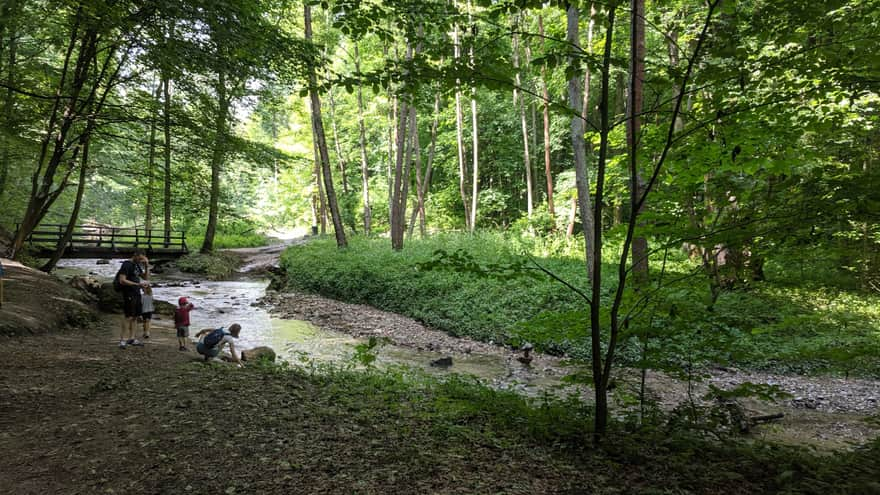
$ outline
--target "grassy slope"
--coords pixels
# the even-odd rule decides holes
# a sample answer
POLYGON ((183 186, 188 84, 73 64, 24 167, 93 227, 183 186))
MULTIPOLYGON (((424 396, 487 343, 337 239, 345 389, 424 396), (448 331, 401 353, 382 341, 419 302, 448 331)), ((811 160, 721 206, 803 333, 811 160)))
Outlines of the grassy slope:
MULTIPOLYGON (((391 251, 386 240, 352 239, 349 250, 338 251, 330 240, 319 240, 289 249, 281 259, 290 287, 346 301, 363 303, 411 317, 455 335, 467 335, 481 340, 512 344, 531 341, 541 350, 586 358, 589 354, 584 303, 579 297, 547 276, 536 278, 526 275, 509 278, 494 278, 474 273, 437 269, 420 269, 418 264, 429 262, 438 248, 451 253, 462 248, 480 265, 507 263, 523 259, 516 251, 539 252, 542 246, 522 246, 496 235, 485 234, 474 237, 449 235, 410 241, 401 253, 391 251)), ((820 371, 853 372, 877 376, 880 372, 880 302, 877 297, 809 284, 763 283, 722 294, 715 306, 708 309, 707 287, 701 276, 686 278, 693 268, 686 260, 673 258, 666 266, 666 280, 685 279, 660 293, 631 328, 651 332, 658 367, 675 367, 687 362, 713 362, 800 372, 820 371), (646 330, 648 319, 654 323, 646 330)), ((576 286, 586 287, 586 271, 577 256, 541 256, 540 263, 576 286)), ((623 347, 622 360, 634 363, 638 358, 634 341, 623 347)), ((613 267, 608 264, 605 273, 613 273, 613 267)))

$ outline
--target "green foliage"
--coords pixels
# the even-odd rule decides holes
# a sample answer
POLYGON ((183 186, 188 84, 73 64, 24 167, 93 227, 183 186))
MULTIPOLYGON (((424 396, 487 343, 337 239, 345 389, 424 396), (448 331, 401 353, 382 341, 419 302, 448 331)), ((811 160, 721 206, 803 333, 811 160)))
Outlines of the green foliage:
MULTIPOLYGON (((598 448, 590 445, 592 406, 576 398, 547 395, 532 398, 491 388, 470 377, 453 374, 441 378, 407 368, 355 370, 346 366, 324 366, 319 374, 295 366, 255 371, 268 374, 257 379, 276 395, 275 380, 297 391, 300 412, 318 407, 323 415, 339 414, 347 424, 368 425, 373 439, 392 433, 414 439, 420 447, 412 455, 429 456, 439 464, 446 462, 460 463, 462 456, 476 449, 488 448, 494 455, 501 451, 505 459, 516 459, 524 452, 549 454, 543 462, 553 463, 555 469, 575 468, 583 473, 582 462, 591 467, 587 474, 593 490, 610 493, 791 493, 820 495, 858 493, 877 493, 878 468, 874 457, 880 453, 880 441, 876 440, 847 452, 825 453, 732 435, 708 436, 689 423, 677 423, 675 414, 657 413, 653 421, 630 425, 612 417, 608 436, 598 448)), ((224 368, 209 371, 223 374, 222 380, 237 380, 224 368)), ((403 441, 397 447, 407 449, 411 444, 403 441)))
POLYGON ((241 258, 237 255, 233 253, 223 252, 216 252, 211 254, 193 253, 176 260, 176 264, 179 269, 185 272, 201 274, 206 276, 210 279, 222 279, 231 276, 241 264, 241 258))
MULTIPOLYGON (((541 272, 520 253, 536 253, 536 262, 576 287, 586 288, 586 273, 577 243, 562 247, 539 238, 511 238, 498 234, 482 233, 475 236, 443 235, 426 240, 412 240, 400 254, 391 251, 384 240, 353 239, 349 250, 337 251, 327 239, 291 248, 281 257, 290 287, 403 314, 450 333, 515 346, 531 341, 540 351, 586 360, 590 358, 588 314, 584 299, 541 272)), ((687 376, 692 368, 708 364, 736 365, 793 372, 880 374, 880 302, 875 295, 821 288, 795 287, 767 282, 721 293, 714 305, 709 304, 707 286, 684 255, 668 256, 666 279, 681 279, 657 292, 624 330, 619 355, 625 365, 641 365, 687 376), (641 341, 647 341, 648 356, 641 355, 641 341)))
POLYGON ((388 339, 386 338, 381 339, 371 336, 367 342, 360 343, 355 345, 355 351, 352 357, 352 360, 360 365, 368 368, 373 366, 377 358, 377 354, 382 346, 388 343, 388 339))

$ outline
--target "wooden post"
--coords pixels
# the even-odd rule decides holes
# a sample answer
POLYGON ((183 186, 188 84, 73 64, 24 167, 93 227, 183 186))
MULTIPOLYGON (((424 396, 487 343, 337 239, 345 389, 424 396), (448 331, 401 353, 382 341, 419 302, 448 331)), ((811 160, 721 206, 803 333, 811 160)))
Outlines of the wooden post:
POLYGON ((111 247, 113 251, 116 251, 116 247, 115 238, 117 229, 115 228, 111 228, 111 247))

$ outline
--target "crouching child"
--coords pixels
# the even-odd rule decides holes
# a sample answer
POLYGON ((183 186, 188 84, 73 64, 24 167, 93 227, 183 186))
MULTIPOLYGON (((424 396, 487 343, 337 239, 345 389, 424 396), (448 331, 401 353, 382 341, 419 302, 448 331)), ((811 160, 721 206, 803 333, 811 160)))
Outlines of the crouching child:
POLYGON ((205 361, 218 357, 223 347, 228 346, 231 357, 241 368, 244 365, 235 349, 235 341, 239 336, 241 329, 240 324, 232 324, 228 330, 222 327, 214 329, 204 329, 199 331, 194 337, 200 339, 196 347, 197 352, 204 356, 205 361))

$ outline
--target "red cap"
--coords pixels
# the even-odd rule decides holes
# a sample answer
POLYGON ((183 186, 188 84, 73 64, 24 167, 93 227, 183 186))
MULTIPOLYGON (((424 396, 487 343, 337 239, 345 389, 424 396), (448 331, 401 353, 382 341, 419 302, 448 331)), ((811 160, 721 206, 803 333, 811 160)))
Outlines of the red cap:
POLYGON ((178 300, 179 305, 182 306, 187 304, 188 303, 188 299, 185 297, 180 297, 178 300))

